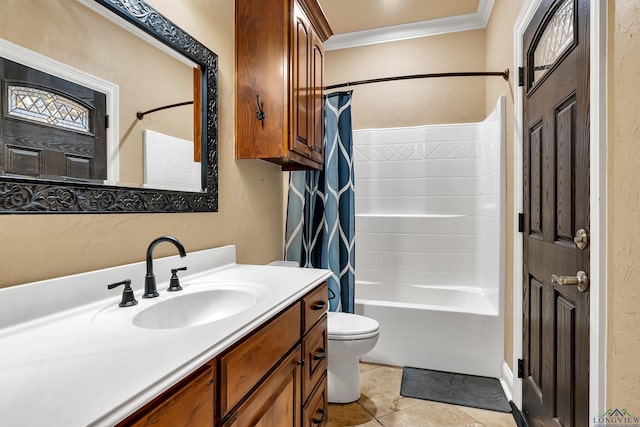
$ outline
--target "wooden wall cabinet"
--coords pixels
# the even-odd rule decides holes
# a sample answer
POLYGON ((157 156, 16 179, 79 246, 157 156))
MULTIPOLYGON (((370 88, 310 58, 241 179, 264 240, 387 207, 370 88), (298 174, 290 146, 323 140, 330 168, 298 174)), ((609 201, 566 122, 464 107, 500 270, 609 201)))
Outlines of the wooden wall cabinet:
POLYGON ((324 49, 322 43, 331 36, 332 32, 316 0, 236 0, 235 13, 235 156, 239 159, 263 159, 282 165, 283 170, 310 169, 321 169, 323 162, 324 117, 323 82, 324 49), (265 114, 262 121, 257 115, 261 111, 265 114))
POLYGON ((240 427, 249 426, 274 427, 325 426, 327 413, 327 325, 328 291, 326 282, 317 287, 262 326, 177 384, 118 425, 139 427, 148 426, 240 427))

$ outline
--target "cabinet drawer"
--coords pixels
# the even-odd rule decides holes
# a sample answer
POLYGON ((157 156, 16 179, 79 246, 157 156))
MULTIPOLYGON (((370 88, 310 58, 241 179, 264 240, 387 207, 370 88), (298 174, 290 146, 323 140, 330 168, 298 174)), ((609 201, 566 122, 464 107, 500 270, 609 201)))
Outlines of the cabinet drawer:
POLYGON ((306 401, 309 395, 326 371, 327 367, 327 318, 325 314, 321 319, 304 338, 302 344, 302 355, 304 362, 302 380, 303 403, 306 401))
POLYGON ((148 426, 213 426, 214 416, 213 366, 208 365, 202 368, 192 375, 175 389, 164 394, 150 404, 150 408, 147 412, 143 410, 137 415, 118 425, 123 426, 143 427, 148 426))
POLYGON ((300 411, 301 406, 299 385, 300 377, 300 345, 289 354, 253 393, 228 415, 226 420, 222 421, 221 426, 228 427, 258 426, 265 427, 299 427, 300 411))
POLYGON ((303 301, 304 319, 303 326, 304 324, 303 333, 305 335, 326 312, 328 308, 328 287, 327 282, 325 282, 319 286, 304 297, 303 301))
POLYGON ((220 358, 220 370, 219 374, 220 388, 220 412, 221 418, 243 398, 276 364, 300 339, 300 331, 301 311, 300 304, 296 303, 277 317, 220 358))
POLYGON ((302 427, 312 427, 325 426, 327 422, 328 401, 327 396, 327 378, 325 374, 322 378, 313 392, 307 403, 303 407, 303 411, 302 427))

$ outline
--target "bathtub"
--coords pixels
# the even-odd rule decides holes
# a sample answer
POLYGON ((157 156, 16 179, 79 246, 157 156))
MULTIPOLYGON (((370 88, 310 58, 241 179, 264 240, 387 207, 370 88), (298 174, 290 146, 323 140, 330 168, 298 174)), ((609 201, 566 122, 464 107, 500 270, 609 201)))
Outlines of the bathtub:
POLYGON ((500 97, 493 112, 481 123, 431 125, 401 128, 354 130, 355 220, 355 312, 379 321, 380 337, 375 348, 362 360, 400 366, 408 366, 500 378, 504 351, 505 237, 504 97, 500 97))
POLYGON ((377 320, 380 325, 380 336, 376 347, 361 360, 397 366, 405 366, 492 377, 500 377, 503 348, 503 320, 491 299, 482 288, 445 286, 424 286, 407 284, 390 286, 371 282, 356 282, 355 312, 377 320))

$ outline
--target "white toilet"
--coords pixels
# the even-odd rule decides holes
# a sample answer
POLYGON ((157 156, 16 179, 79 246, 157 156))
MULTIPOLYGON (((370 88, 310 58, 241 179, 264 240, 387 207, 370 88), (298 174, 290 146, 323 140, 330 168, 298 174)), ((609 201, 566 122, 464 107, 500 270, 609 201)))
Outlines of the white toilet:
POLYGON ((379 325, 377 321, 363 316, 349 313, 330 312, 327 314, 328 346, 328 401, 332 403, 349 403, 360 399, 360 385, 359 358, 373 349, 377 342, 379 335, 379 325))

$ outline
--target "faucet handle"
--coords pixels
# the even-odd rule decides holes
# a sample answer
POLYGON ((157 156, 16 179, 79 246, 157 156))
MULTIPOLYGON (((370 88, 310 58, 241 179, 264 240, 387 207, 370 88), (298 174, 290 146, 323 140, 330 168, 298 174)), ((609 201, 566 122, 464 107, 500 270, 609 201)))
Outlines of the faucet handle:
POLYGON ((170 280, 170 287, 166 290, 170 292, 179 291, 183 289, 180 285, 178 275, 177 277, 177 272, 180 271, 187 271, 187 266, 179 268, 171 269, 171 273, 172 273, 170 280))
POLYGON ((124 285, 124 288, 121 301, 119 304, 120 307, 127 307, 136 305, 138 302, 135 298, 133 290, 131 288, 131 280, 127 279, 122 281, 115 283, 107 285, 107 289, 113 289, 121 285, 124 285))

